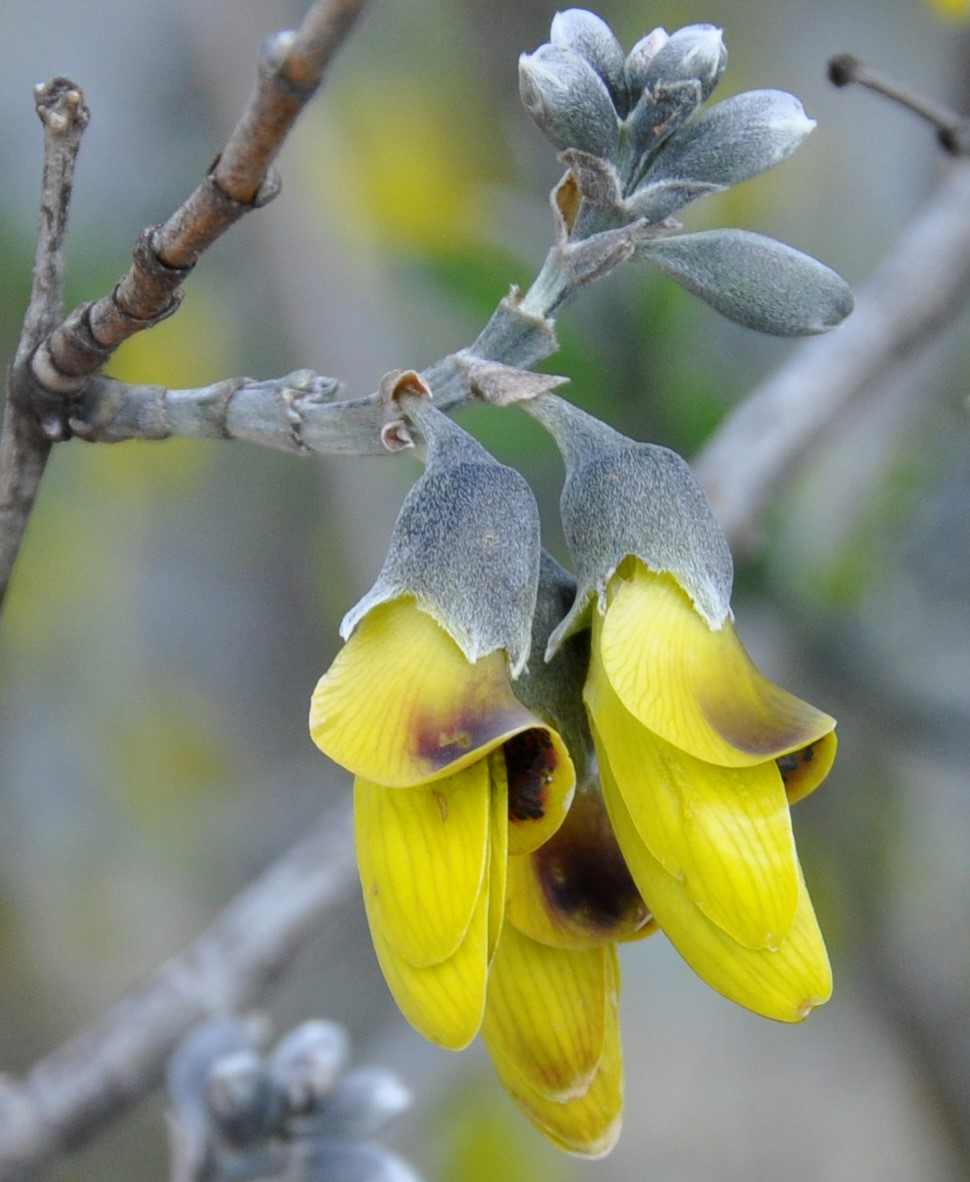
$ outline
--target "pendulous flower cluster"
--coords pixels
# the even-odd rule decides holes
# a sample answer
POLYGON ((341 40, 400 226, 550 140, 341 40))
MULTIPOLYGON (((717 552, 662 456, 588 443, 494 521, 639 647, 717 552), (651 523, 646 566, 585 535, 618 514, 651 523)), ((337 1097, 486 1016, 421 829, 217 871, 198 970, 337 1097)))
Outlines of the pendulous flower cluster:
MULTIPOLYGON (((662 931, 697 974, 731 1001, 780 1022, 800 1022, 832 992, 829 962, 796 854, 789 808, 825 780, 835 756, 834 719, 767 681, 750 660, 732 625, 732 555, 688 464, 664 447, 630 440, 551 393, 530 389, 520 404, 553 435, 566 465, 560 510, 574 576, 541 549, 538 511, 528 484, 437 409, 417 374, 393 375, 387 394, 398 434, 420 444, 426 468, 402 505, 382 572, 340 627, 346 643, 313 692, 309 728, 317 746, 353 774, 357 854, 368 922, 382 972, 402 1013, 430 1041, 457 1051, 481 1033, 503 1085, 534 1124, 559 1148, 592 1158, 609 1152, 619 1133, 623 1101, 617 945, 662 931)), ((643 250, 677 277, 737 319, 771 331, 816 332, 841 319, 852 302, 844 283, 822 265, 770 240, 678 234, 668 215, 695 197, 746 178, 784 158, 812 126, 795 99, 774 91, 751 92, 699 114, 727 60, 718 31, 706 26, 650 34, 626 56, 599 17, 575 8, 555 17, 551 42, 520 62, 522 94, 533 117, 563 152, 570 171, 557 196, 565 234, 578 243, 635 222, 643 250)))

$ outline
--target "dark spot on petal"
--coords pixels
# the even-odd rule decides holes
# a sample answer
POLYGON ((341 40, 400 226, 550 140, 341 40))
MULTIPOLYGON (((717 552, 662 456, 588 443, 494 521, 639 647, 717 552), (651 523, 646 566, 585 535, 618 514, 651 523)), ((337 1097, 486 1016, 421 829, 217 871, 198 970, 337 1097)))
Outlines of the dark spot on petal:
POLYGON ((814 757, 814 745, 809 745, 799 750, 776 758, 776 763, 779 769, 783 782, 787 783, 790 777, 799 771, 802 766, 811 762, 814 757))
POLYGON ((556 749, 547 731, 539 728, 531 728, 506 741, 503 748, 508 780, 508 805, 509 819, 514 822, 543 819, 550 786, 553 784, 558 764, 556 749))
POLYGON ((582 793, 576 797, 565 822, 555 834, 531 856, 551 911, 589 933, 629 935, 643 927, 651 916, 634 883, 617 844, 600 797, 595 793, 582 793))
POLYGON ((449 814, 449 808, 447 799, 442 792, 435 790, 433 793, 442 822, 446 822, 449 814))

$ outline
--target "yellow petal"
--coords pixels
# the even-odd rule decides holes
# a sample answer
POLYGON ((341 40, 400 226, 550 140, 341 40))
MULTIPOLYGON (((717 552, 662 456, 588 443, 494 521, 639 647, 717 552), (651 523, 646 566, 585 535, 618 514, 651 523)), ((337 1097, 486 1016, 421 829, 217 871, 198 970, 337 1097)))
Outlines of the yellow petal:
MULTIPOLYGON (((601 1056, 585 1091, 568 1099, 556 1100, 532 1083, 535 1072, 525 1073, 529 1062, 514 1058, 490 1021, 491 995, 483 1029, 483 1036, 502 1084, 533 1123, 560 1149, 591 1158, 602 1157, 612 1149, 619 1135, 622 1117, 623 1091, 623 1073, 617 1009, 619 986, 619 973, 614 949, 610 947, 598 951, 604 958, 605 1017, 601 1056)), ((585 958, 596 954, 545 949, 542 958, 585 958)), ((568 1026, 574 1019, 569 1011, 566 997, 553 997, 557 1012, 568 1026)), ((579 1007, 579 1023, 583 1022, 584 1001, 573 999, 579 1007)))
MULTIPOLYGON (((727 766, 748 766, 808 746, 833 729, 834 719, 769 682, 753 664, 728 619, 718 631, 712 631, 672 576, 653 574, 637 560, 626 568, 629 578, 616 577, 599 638, 603 664, 612 686, 628 710, 647 728, 699 759, 727 766)), ((598 627, 599 613, 594 612, 594 630, 598 627)))
POLYGON ((802 800, 824 781, 833 765, 836 753, 837 741, 835 732, 830 732, 817 742, 799 750, 780 757, 777 761, 790 805, 802 800))
POLYGON ((602 766, 607 763, 641 841, 669 874, 678 879, 693 902, 735 940, 750 948, 777 947, 794 920, 798 893, 795 850, 788 803, 779 771, 773 760, 747 768, 724 768, 698 760, 650 732, 625 710, 606 677, 594 647, 585 694, 602 766))
POLYGON ((566 951, 539 944, 507 926, 491 967, 482 1033, 487 1045, 512 1063, 527 1084, 547 1099, 563 1101, 586 1093, 602 1057, 606 1032, 607 992, 613 949, 604 947, 582 951, 566 951))
POLYGON ((516 701, 509 685, 506 654, 497 651, 471 665, 451 637, 409 598, 378 605, 364 618, 315 689, 311 703, 310 728, 313 741, 333 760, 368 780, 393 787, 411 786, 463 769, 508 738, 536 724, 536 718, 516 701))
POLYGON ((504 758, 501 751, 494 751, 487 758, 490 783, 489 853, 488 874, 488 959, 490 964, 498 945, 504 922, 507 887, 508 849, 508 792, 504 758))
POLYGON ((370 929, 379 931, 395 952, 415 967, 438 963, 451 956, 465 936, 483 888, 488 843, 489 777, 485 760, 456 774, 418 787, 394 790, 356 778, 354 796, 357 857, 370 929))
POLYGON ((812 1009, 828 1000, 832 987, 831 971, 825 947, 800 869, 798 873, 798 902, 794 923, 778 950, 751 950, 735 942, 696 907, 680 882, 668 874, 642 843, 621 795, 608 769, 601 768, 604 796, 617 836, 632 873, 659 924, 684 959, 701 978, 732 1001, 766 1017, 785 1022, 801 1022, 812 1009))
POLYGON ((510 854, 524 854, 538 848, 556 832, 567 814, 575 789, 575 773, 572 761, 559 735, 552 729, 534 726, 509 739, 503 744, 508 786, 508 841, 510 854))
POLYGON ((465 937, 452 956, 438 964, 422 967, 411 965, 393 949, 380 929, 371 924, 371 934, 377 958, 390 991, 405 1018, 427 1039, 447 1049, 460 1050, 470 1043, 480 1028, 484 1011, 487 974, 488 910, 489 892, 484 888, 480 894, 465 937))
POLYGON ((577 791, 565 822, 552 838, 532 854, 510 858, 507 918, 518 930, 536 941, 556 948, 581 949, 642 937, 652 930, 650 915, 635 886, 618 847, 598 789, 590 784, 577 791))

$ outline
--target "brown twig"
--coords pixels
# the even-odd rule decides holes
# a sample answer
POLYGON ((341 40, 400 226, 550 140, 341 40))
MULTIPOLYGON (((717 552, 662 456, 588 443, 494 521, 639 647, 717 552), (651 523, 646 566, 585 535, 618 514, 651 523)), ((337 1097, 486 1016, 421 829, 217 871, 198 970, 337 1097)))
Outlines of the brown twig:
POLYGON ((38 107, 47 128, 42 232, 35 283, 35 294, 10 379, 9 411, 0 443, 0 602, 19 548, 52 442, 70 437, 72 404, 124 340, 172 315, 180 303, 183 284, 204 251, 242 215, 267 203, 280 189, 272 163, 295 120, 319 86, 332 59, 368 0, 317 0, 297 31, 277 34, 263 45, 256 88, 225 148, 197 189, 166 222, 141 234, 134 248, 132 265, 110 295, 74 309, 62 323, 60 276, 63 271, 63 244, 74 155, 65 150, 74 140, 67 130, 88 117, 76 87, 55 79, 62 106, 77 94, 75 115, 54 106, 38 107), (57 298, 38 303, 38 292, 55 293, 57 298))
MULTIPOLYGON (((179 306, 183 283, 204 251, 244 214, 269 202, 279 191, 280 181, 271 165, 300 112, 319 87, 329 63, 368 0, 321 0, 310 9, 298 31, 280 33, 263 43, 255 91, 222 153, 191 197, 163 224, 144 232, 134 247, 132 265, 109 296, 76 309, 34 354, 32 369, 40 386, 68 397, 76 396, 125 339, 171 315, 179 306)), ((65 409, 59 438, 69 434, 69 409, 65 409)))
POLYGON ((829 60, 828 67, 829 80, 839 88, 854 82, 910 110, 935 128, 940 145, 951 155, 970 155, 970 120, 960 116, 950 109, 934 102, 921 93, 870 67, 850 53, 842 53, 829 60))
POLYGON ((317 832, 301 840, 231 903, 219 918, 180 955, 157 970, 143 986, 33 1068, 23 1082, 0 1080, 0 1178, 5 1182, 26 1182, 56 1157, 95 1136, 105 1124, 123 1114, 160 1082, 168 1056, 193 1025, 209 1015, 236 1012, 255 1004, 301 949, 345 908, 357 891, 350 814, 348 809, 326 819, 317 832))
POLYGON ((80 89, 67 79, 60 77, 35 89, 35 108, 44 128, 44 156, 41 191, 41 212, 31 295, 8 385, 8 394, 0 440, 0 604, 52 446, 49 432, 44 429, 26 370, 27 362, 38 344, 59 322, 63 314, 64 247, 76 159, 89 117, 80 89))

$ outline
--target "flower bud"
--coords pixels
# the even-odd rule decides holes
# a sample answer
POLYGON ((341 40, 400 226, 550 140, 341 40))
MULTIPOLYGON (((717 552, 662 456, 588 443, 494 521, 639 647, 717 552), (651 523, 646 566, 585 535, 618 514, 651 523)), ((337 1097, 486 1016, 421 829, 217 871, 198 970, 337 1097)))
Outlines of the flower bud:
POLYGON ((657 28, 639 40, 627 57, 624 67, 624 72, 629 94, 638 99, 644 88, 648 70, 657 53, 670 38, 668 33, 662 28, 657 28))
POLYGON ((727 54, 720 30, 710 25, 694 25, 677 30, 653 55, 641 73, 642 91, 627 121, 631 143, 637 156, 651 150, 685 122, 713 91, 726 66, 727 54))
POLYGON ((413 398, 406 412, 424 436, 427 448, 427 469, 405 499, 392 534, 388 555, 375 585, 343 619, 340 635, 346 640, 366 614, 380 604, 408 596, 452 637, 470 663, 501 648, 508 654, 513 677, 522 671, 528 656, 532 616, 536 598, 540 544, 538 510, 529 485, 518 472, 499 463, 484 448, 445 415, 423 402, 413 398))
POLYGON ((551 636, 547 653, 554 653, 564 639, 585 625, 593 598, 603 598, 610 578, 627 557, 638 557, 652 572, 672 574, 712 629, 718 629, 729 616, 733 566, 729 548, 700 486, 686 462, 669 449, 629 439, 554 395, 544 395, 523 406, 551 431, 562 453, 567 471, 561 499, 562 525, 575 563, 579 588, 570 612, 551 636))
POLYGON ((302 1023, 286 1034, 276 1046, 269 1061, 269 1069, 272 1080, 285 1099, 288 1114, 303 1114, 317 1110, 324 1104, 349 1057, 349 1036, 344 1028, 332 1022, 315 1020, 302 1023))
POLYGON ((601 158, 611 159, 616 156, 619 142, 617 115, 607 85, 588 61, 574 50, 544 43, 532 54, 523 54, 519 60, 520 95, 534 122, 559 149, 575 148, 601 158))
POLYGON ((552 21, 550 39, 552 45, 576 52, 589 63, 606 85, 617 110, 623 110, 627 100, 627 91, 624 73, 625 57, 621 46, 608 25, 600 17, 585 9, 573 8, 556 14, 552 21))
POLYGON ((644 173, 627 208, 657 223, 700 196, 736 185, 782 162, 796 149, 815 126, 795 96, 775 90, 757 90, 736 95, 700 115, 666 143, 644 173))
POLYGON ((410 1107, 412 1097, 409 1091, 393 1073, 383 1068, 357 1068, 347 1073, 341 1080, 325 1109, 312 1123, 314 1135, 358 1139, 371 1136, 410 1107))

